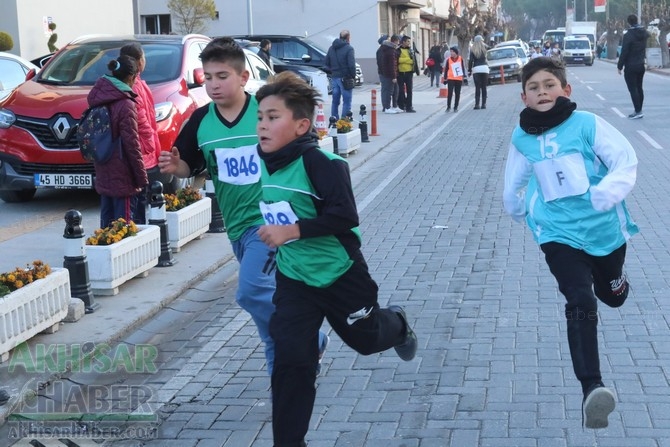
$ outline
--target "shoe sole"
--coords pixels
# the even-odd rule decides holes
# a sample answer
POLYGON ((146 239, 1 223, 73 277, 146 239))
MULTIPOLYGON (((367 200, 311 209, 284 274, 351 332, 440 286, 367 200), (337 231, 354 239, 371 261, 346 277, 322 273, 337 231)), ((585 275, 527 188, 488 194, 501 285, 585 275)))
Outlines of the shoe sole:
POLYGON ((584 402, 583 409, 584 426, 591 429, 604 428, 608 426, 608 415, 615 409, 615 399, 613 393, 608 389, 604 387, 593 389, 584 402))

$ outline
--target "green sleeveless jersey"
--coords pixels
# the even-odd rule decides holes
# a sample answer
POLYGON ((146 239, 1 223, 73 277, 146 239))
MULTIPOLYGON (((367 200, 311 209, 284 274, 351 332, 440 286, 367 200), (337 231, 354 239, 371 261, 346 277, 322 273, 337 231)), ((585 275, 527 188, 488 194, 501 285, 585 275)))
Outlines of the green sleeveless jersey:
POLYGON ((198 144, 205 158, 207 168, 213 183, 218 204, 224 219, 229 238, 233 241, 239 240, 249 227, 264 224, 258 205, 261 199, 261 190, 260 181, 261 177, 260 162, 256 147, 258 142, 256 131, 258 105, 256 98, 252 95, 247 109, 231 129, 223 124, 215 112, 215 103, 210 103, 208 112, 200 123, 197 133, 198 144))
MULTIPOLYGON (((276 260, 278 269, 289 278, 303 282, 314 287, 324 288, 331 285, 354 264, 344 247, 334 235, 292 240, 277 248, 276 260)), ((262 195, 261 210, 266 224, 292 224, 301 219, 316 218, 317 212, 313 200, 322 200, 317 194, 304 167, 303 158, 299 157, 288 165, 270 175, 263 161, 262 166, 262 195)), ((330 159, 339 157, 329 152, 321 151, 330 159)), ((360 240, 360 233, 358 227, 351 230, 360 240)))

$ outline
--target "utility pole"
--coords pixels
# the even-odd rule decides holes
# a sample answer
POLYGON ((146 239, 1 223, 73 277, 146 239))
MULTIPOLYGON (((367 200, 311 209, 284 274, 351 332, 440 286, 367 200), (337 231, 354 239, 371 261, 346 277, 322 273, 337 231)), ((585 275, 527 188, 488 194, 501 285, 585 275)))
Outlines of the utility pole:
POLYGON ((252 0, 247 0, 247 4, 248 24, 248 33, 249 35, 253 35, 253 28, 252 7, 252 0))

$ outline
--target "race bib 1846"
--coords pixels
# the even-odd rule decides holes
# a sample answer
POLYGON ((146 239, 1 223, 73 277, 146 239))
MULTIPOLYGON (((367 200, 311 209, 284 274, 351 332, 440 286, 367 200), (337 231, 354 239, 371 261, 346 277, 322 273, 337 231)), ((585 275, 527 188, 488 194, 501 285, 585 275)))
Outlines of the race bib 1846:
POLYGON ((223 182, 235 185, 246 185, 259 182, 261 177, 259 157, 257 152, 256 145, 250 145, 237 148, 218 148, 214 150, 216 157, 218 168, 218 179, 223 182))

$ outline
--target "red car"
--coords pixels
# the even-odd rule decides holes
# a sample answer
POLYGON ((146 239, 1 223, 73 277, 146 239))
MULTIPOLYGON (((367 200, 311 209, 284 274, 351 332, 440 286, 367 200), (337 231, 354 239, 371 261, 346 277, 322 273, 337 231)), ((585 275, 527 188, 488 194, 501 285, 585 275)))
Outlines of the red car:
POLYGON ((82 113, 87 108, 87 94, 98 78, 108 72, 106 66, 111 59, 118 57, 119 49, 128 42, 138 41, 142 44, 147 62, 142 78, 147 82, 153 93, 161 148, 169 150, 181 128, 196 108, 210 101, 204 89, 204 76, 199 55, 211 38, 200 35, 175 36, 171 35, 137 35, 124 37, 89 37, 74 41, 59 51, 44 67, 39 74, 21 85, 0 105, 0 198, 6 202, 20 202, 32 200, 38 188, 92 189, 94 184, 94 166, 82 158, 76 139, 76 128, 82 113))

